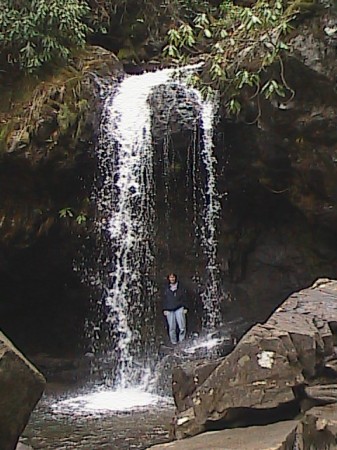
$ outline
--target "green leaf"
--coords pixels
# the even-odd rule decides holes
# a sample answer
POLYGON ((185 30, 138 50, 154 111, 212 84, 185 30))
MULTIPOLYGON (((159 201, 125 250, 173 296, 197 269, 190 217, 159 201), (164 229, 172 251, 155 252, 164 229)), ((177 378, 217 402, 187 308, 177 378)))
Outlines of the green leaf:
POLYGON ((87 216, 83 213, 79 214, 76 218, 76 222, 80 225, 86 222, 87 220, 87 216))
POLYGON ((204 34, 207 38, 211 38, 212 36, 212 34, 210 30, 206 28, 205 30, 204 28, 204 34))
POLYGON ((72 209, 70 207, 66 207, 60 210, 59 211, 59 216, 60 218, 73 217, 74 215, 72 209))
POLYGON ((240 103, 237 99, 233 98, 227 103, 227 107, 228 107, 230 113, 234 115, 238 115, 240 113, 241 109, 241 105, 240 103))

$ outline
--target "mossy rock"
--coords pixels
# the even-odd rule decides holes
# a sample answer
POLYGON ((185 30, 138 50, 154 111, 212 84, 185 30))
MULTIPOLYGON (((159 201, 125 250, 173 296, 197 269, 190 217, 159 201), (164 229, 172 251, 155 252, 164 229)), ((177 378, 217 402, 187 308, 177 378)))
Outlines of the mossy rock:
POLYGON ((70 62, 68 66, 58 67, 40 74, 40 78, 24 77, 7 81, 9 85, 0 87, 0 94, 4 94, 5 101, 0 105, 0 161, 2 201, 0 203, 0 227, 5 245, 14 245, 21 248, 32 245, 41 236, 51 232, 55 227, 68 228, 77 236, 90 225, 90 213, 86 202, 89 192, 79 175, 85 176, 94 169, 91 165, 92 136, 99 118, 101 102, 97 80, 102 76, 112 80, 120 76, 120 66, 113 54, 102 49, 91 47, 82 52, 78 52, 70 62), (75 216, 70 221, 60 218, 59 211, 70 204, 75 216), (13 189, 13 180, 20 180, 13 189))
MULTIPOLYGON (((12 153, 16 158, 24 155, 25 159, 30 159, 36 163, 41 154, 44 158, 58 152, 58 145, 60 145, 59 153, 64 160, 65 154, 62 148, 74 149, 82 133, 87 130, 86 123, 93 123, 92 117, 96 108, 91 107, 96 98, 97 88, 97 77, 109 75, 111 79, 119 77, 121 72, 121 66, 116 57, 111 53, 98 47, 87 47, 86 49, 78 52, 67 66, 48 68, 37 78, 25 76, 6 87, 0 88, 0 94, 7 90, 6 99, 0 112, 0 154, 12 153), (41 146, 45 147, 43 152, 41 146)), ((88 134, 87 139, 91 138, 88 134)), ((69 153, 70 160, 72 155, 69 153)))

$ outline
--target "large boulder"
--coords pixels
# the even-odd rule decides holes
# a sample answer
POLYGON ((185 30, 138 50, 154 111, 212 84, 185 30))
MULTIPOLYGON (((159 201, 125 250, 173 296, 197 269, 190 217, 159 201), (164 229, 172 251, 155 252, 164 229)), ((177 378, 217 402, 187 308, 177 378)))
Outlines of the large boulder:
MULTIPOLYGON (((282 418, 294 416, 302 409, 308 409, 317 404, 335 403, 334 386, 337 380, 337 374, 334 364, 336 357, 334 344, 337 319, 337 281, 319 280, 312 287, 293 294, 279 307, 265 323, 253 326, 243 337, 233 351, 211 370, 206 366, 204 373, 210 373, 200 384, 195 382, 195 372, 189 367, 182 375, 183 366, 175 371, 180 375, 175 377, 174 394, 178 408, 173 433, 178 438, 194 435, 206 430, 242 424, 267 423, 282 418)), ((199 361, 197 370, 202 373, 199 361)))
POLYGON ((15 450, 18 440, 28 421, 31 413, 43 392, 46 381, 43 376, 15 347, 4 334, 0 332, 0 450, 15 450))
POLYGON ((324 450, 336 448, 337 426, 337 408, 335 404, 323 407, 316 407, 309 411, 300 419, 283 421, 263 426, 255 426, 209 432, 180 441, 173 442, 152 446, 150 450, 164 450, 168 448, 171 450, 203 450, 207 448, 214 450, 221 450, 225 449, 236 450, 273 450, 306 449, 324 450))

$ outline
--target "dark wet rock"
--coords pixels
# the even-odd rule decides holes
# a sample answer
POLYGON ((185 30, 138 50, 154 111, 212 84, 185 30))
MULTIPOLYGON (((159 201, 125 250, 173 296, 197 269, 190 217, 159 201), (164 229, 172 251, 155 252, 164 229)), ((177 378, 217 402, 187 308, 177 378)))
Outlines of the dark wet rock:
POLYGON ((0 405, 0 446, 1 450, 13 450, 17 447, 18 440, 28 421, 31 413, 42 394, 45 386, 45 380, 41 373, 24 357, 4 335, 0 332, 0 396, 1 400, 0 405))
POLYGON ((113 54, 98 47, 88 47, 70 61, 68 66, 55 68, 53 74, 42 79, 22 77, 14 82, 10 80, 0 90, 13 90, 16 100, 7 108, 0 108, 0 189, 2 193, 0 208, 1 251, 5 253, 8 247, 13 252, 12 247, 19 248, 32 247, 36 241, 42 240, 60 226, 66 230, 72 229, 78 236, 85 230, 91 210, 87 183, 88 171, 92 180, 95 164, 92 153, 97 135, 102 103, 103 78, 108 76, 113 83, 123 74, 122 67, 113 54), (20 179, 16 189, 11 188, 13 179, 20 179), (76 220, 79 215, 83 218, 81 228, 76 220), (68 211, 62 217, 61 210, 68 211), (59 223, 60 217, 66 219, 59 223))
POLYGON ((311 22, 305 22, 299 25, 295 36, 290 39, 290 43, 294 52, 294 56, 306 66, 317 73, 322 75, 332 81, 335 79, 336 67, 336 59, 334 53, 334 48, 337 36, 336 29, 336 16, 326 9, 322 14, 318 15, 311 22))
POLYGON ((12 337, 19 346, 26 349, 30 356, 43 352, 59 357, 70 357, 81 352, 84 322, 88 315, 91 287, 83 284, 77 272, 83 256, 84 243, 90 247, 94 213, 90 199, 96 164, 93 152, 98 131, 102 102, 101 92, 104 76, 113 83, 124 75, 122 66, 111 52, 98 47, 87 47, 70 60, 66 67, 55 67, 52 74, 44 74, 43 80, 27 77, 8 81, 0 89, 11 94, 12 102, 7 106, 3 101, 0 111, 0 280, 3 298, 0 308, 4 332, 12 337))
POLYGON ((161 140, 166 135, 168 131, 175 133, 181 132, 188 129, 195 129, 197 121, 200 119, 201 110, 200 99, 196 93, 177 83, 172 82, 168 85, 161 85, 155 88, 151 94, 149 101, 152 111, 152 132, 155 140, 161 140))
POLYGON ((210 372, 209 376, 199 385, 194 382, 195 372, 181 369, 175 369, 176 376, 174 393, 177 398, 177 406, 187 405, 185 412, 178 409, 175 424, 174 435, 179 438, 196 434, 216 426, 225 427, 257 421, 271 421, 271 413, 275 418, 298 413, 302 404, 304 410, 311 406, 335 402, 334 388, 330 373, 329 381, 324 377, 326 360, 335 355, 333 330, 328 326, 337 320, 337 282, 329 280, 318 280, 312 287, 293 294, 277 309, 267 322, 253 326, 243 337, 233 351, 213 367, 205 365, 205 373, 210 372))
POLYGON ((154 384, 156 391, 161 395, 170 396, 172 393, 172 371, 174 367, 178 366, 184 362, 182 356, 172 350, 171 352, 162 357, 158 363, 157 363, 154 371, 155 375, 155 379, 154 384))
POLYGON ((32 357, 31 359, 34 364, 44 375, 49 383, 64 383, 70 385, 74 383, 80 383, 86 380, 88 380, 92 371, 92 361, 90 357, 86 356, 79 358, 56 357, 45 354, 39 354, 32 357))
MULTIPOLYGON (((220 128, 225 144, 219 147, 218 156, 222 172, 227 175, 220 182, 226 195, 222 202, 225 213, 220 225, 222 239, 227 241, 226 248, 219 248, 219 255, 224 258, 223 271, 228 289, 241 306, 241 310, 260 322, 266 320, 272 310, 292 292, 309 285, 317 278, 323 276, 336 277, 336 256, 335 233, 337 221, 336 206, 336 134, 337 100, 335 86, 336 60, 335 56, 336 40, 336 15, 333 9, 327 6, 308 19, 303 16, 289 37, 292 50, 289 57, 283 59, 285 79, 291 90, 284 99, 261 100, 260 106, 252 101, 250 93, 243 100, 242 115, 233 123, 223 117, 220 128), (271 304, 277 297, 279 303, 271 304)), ((278 66, 272 76, 279 72, 278 66)), ((229 308, 235 308, 234 301, 229 308)))
POLYGON ((228 322, 212 332, 199 334, 195 333, 184 341, 176 345, 168 344, 161 345, 159 349, 159 360, 155 368, 155 380, 157 392, 167 395, 171 395, 175 390, 175 386, 184 386, 184 392, 176 392, 175 400, 178 410, 184 410, 184 406, 189 405, 189 396, 194 390, 196 385, 201 384, 218 363, 220 357, 227 355, 233 348, 237 340, 244 332, 248 328, 248 324, 241 320, 228 322))

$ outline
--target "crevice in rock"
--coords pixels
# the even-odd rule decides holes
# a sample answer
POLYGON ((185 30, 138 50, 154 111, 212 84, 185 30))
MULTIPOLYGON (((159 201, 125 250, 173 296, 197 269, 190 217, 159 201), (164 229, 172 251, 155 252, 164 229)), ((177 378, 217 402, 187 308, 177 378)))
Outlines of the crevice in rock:
POLYGON ((205 424, 205 431, 215 431, 229 428, 246 427, 257 425, 266 425, 286 420, 295 419, 301 412, 301 407, 299 399, 293 400, 272 408, 232 408, 228 409, 224 417, 215 421, 207 420, 205 424))

